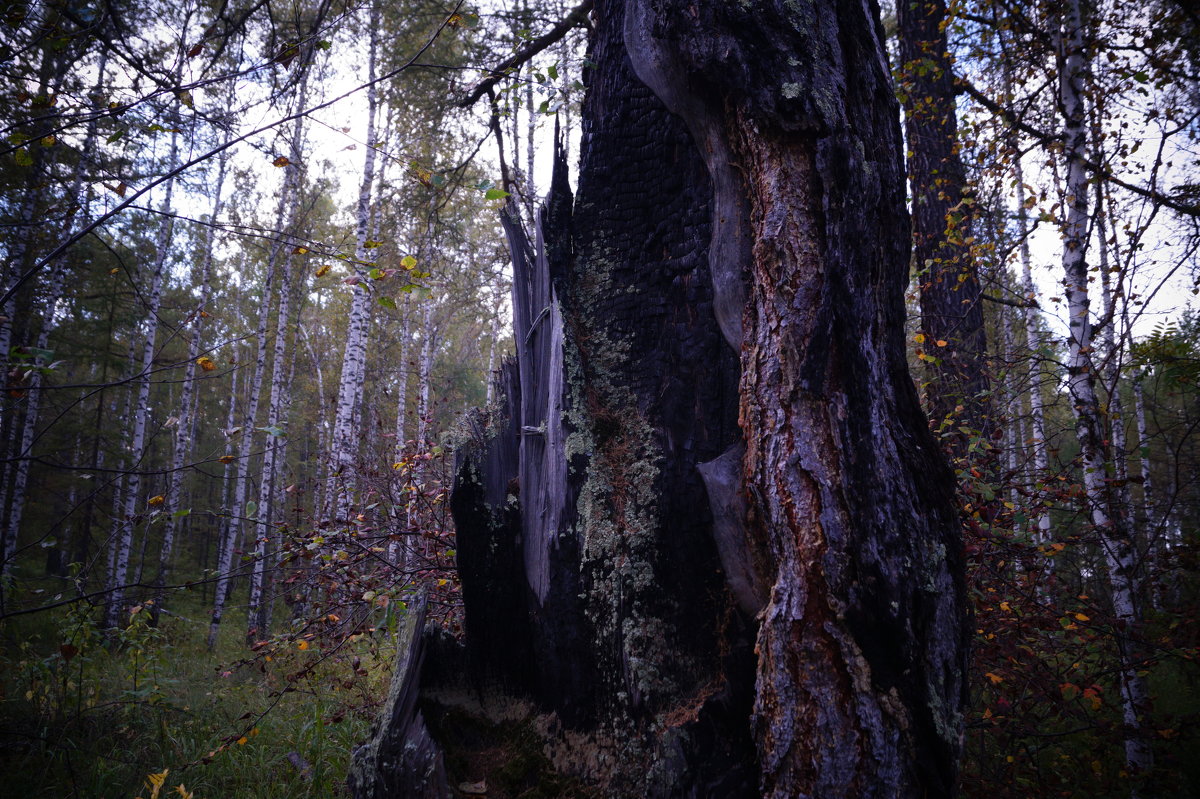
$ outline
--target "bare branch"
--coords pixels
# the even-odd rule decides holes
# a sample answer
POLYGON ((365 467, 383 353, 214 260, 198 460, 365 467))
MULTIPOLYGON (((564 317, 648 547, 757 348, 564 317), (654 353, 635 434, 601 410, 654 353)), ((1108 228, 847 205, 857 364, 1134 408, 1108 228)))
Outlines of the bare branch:
POLYGON ((586 0, 571 11, 565 18, 546 33, 534 39, 518 52, 490 71, 491 75, 477 84, 470 93, 458 102, 459 106, 465 108, 471 106, 502 80, 510 75, 512 70, 521 65, 564 37, 572 29, 586 23, 586 17, 593 5, 593 0, 586 0))

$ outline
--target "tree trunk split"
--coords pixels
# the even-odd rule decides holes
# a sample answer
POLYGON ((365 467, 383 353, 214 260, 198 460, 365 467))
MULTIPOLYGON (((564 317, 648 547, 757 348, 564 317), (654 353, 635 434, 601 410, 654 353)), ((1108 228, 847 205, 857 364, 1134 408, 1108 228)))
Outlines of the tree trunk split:
MULTIPOLYGON (((432 738, 445 750, 449 785, 488 777, 459 728, 467 722, 496 728, 516 717, 546 755, 545 770, 610 797, 950 796, 954 787, 965 696, 966 618, 961 547, 949 473, 928 431, 905 365, 902 326, 909 243, 898 120, 876 20, 850 4, 695 7, 610 1, 596 3, 578 196, 571 198, 562 152, 534 243, 511 217, 505 221, 513 257, 516 361, 501 369, 501 414, 477 419, 478 441, 462 454, 453 499, 466 620, 464 645, 432 647, 416 680, 432 738)), ((424 795, 432 783, 417 778, 392 795, 424 795)), ((387 796, 359 781, 356 796, 387 796)))

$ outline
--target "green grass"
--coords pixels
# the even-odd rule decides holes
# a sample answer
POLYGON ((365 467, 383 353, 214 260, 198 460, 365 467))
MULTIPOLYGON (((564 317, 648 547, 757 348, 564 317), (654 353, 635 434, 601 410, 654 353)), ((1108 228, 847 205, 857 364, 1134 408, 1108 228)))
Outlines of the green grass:
POLYGON ((337 645, 337 637, 315 638, 304 645, 278 640, 252 654, 240 639, 246 620, 230 615, 215 653, 205 649, 206 616, 198 601, 185 595, 171 598, 176 616, 164 616, 158 629, 149 628, 145 609, 136 615, 129 627, 107 642, 83 613, 61 609, 8 621, 0 633, 0 796, 128 799, 151 796, 146 777, 170 769, 161 796, 177 796, 180 783, 197 799, 256 799, 342 796, 351 747, 366 738, 379 700, 383 698, 394 653, 390 641, 361 636, 337 645), (292 762, 297 759, 311 767, 303 771, 292 762))

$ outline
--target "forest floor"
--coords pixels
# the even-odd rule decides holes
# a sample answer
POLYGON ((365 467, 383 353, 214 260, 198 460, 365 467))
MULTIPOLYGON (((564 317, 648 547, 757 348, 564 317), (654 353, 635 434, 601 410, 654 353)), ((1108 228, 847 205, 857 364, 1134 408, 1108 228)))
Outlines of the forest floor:
POLYGON ((163 614, 158 627, 151 626, 148 606, 136 606, 125 629, 106 639, 95 627, 93 610, 80 604, 5 621, 0 632, 0 796, 126 799, 177 796, 199 799, 251 799, 347 796, 344 781, 352 747, 366 738, 380 701, 385 697, 394 655, 394 639, 381 632, 347 632, 332 615, 298 635, 281 636, 246 648, 244 611, 227 614, 215 652, 206 649, 207 603, 199 590, 170 595, 171 615, 163 614))

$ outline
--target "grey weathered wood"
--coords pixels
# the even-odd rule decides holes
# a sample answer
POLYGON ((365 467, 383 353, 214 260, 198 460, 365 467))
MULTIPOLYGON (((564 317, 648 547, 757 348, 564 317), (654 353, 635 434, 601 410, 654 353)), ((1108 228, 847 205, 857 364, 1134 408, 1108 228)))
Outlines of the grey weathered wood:
POLYGON ((354 749, 347 781, 350 792, 357 799, 449 799, 452 795, 446 779, 442 751, 430 734, 418 705, 422 669, 425 655, 424 630, 428 597, 423 594, 409 606, 400 628, 397 659, 383 715, 376 724, 370 740, 354 749))

